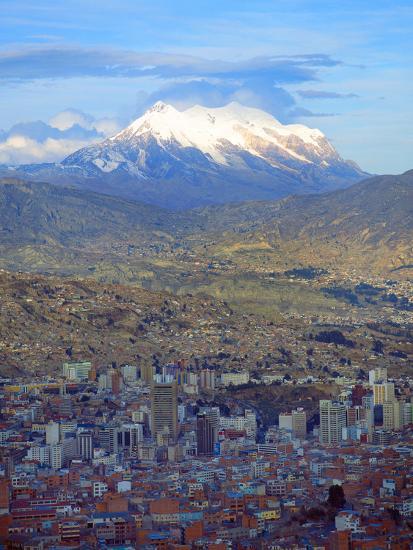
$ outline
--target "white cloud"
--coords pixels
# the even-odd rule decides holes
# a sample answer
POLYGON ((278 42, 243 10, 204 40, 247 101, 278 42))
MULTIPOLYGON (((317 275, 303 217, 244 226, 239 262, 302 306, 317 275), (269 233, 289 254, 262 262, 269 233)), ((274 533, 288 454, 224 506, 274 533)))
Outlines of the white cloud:
POLYGON ((104 137, 109 137, 115 134, 122 129, 118 119, 106 117, 100 119, 96 119, 91 115, 75 109, 68 109, 55 114, 49 121, 49 125, 62 131, 67 130, 76 125, 88 130, 95 130, 104 137))
POLYGON ((2 141, 0 137, 0 164, 16 165, 32 163, 53 162, 60 162, 68 155, 81 148, 100 141, 117 133, 121 128, 119 121, 114 118, 105 118, 97 119, 86 113, 73 109, 68 109, 58 113, 49 120, 47 124, 40 121, 13 126, 8 132, 3 132, 2 141))
POLYGON ((58 162, 62 160, 67 156, 78 149, 90 144, 90 141, 81 141, 61 139, 60 140, 49 138, 43 142, 40 142, 22 135, 9 136, 5 141, 0 143, 0 163, 3 164, 13 165, 46 162, 58 162))
POLYGON ((74 109, 68 109, 58 113, 49 120, 49 124, 53 127, 63 131, 68 129, 72 127, 76 124, 82 127, 82 128, 91 129, 94 118, 90 115, 74 109))
POLYGON ((104 118, 93 121, 93 127, 98 133, 102 134, 107 137, 113 136, 121 130, 122 126, 117 119, 113 118, 104 118))

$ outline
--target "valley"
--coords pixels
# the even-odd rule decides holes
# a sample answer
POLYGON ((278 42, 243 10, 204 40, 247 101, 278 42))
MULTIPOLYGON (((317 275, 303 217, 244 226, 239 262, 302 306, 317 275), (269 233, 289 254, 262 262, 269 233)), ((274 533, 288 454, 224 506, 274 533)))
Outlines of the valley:
POLYGON ((314 315, 327 322, 336 320, 362 322, 377 318, 381 321, 411 322, 412 211, 412 171, 403 175, 372 178, 350 188, 327 194, 291 197, 275 202, 251 202, 178 212, 171 212, 154 206, 75 189, 10 179, 0 182, 2 224, 0 230, 0 267, 7 270, 92 278, 101 283, 128 284, 155 291, 165 291, 180 295, 191 293, 205 295, 225 300, 242 313, 258 313, 275 320, 288 316, 310 318, 314 315), (371 285, 376 296, 358 299, 353 290, 363 284, 371 285))
MULTIPOLYGON (((312 376, 313 360, 308 361, 309 335, 325 330, 346 331, 346 338, 358 343, 346 351, 352 365, 364 370, 382 360, 393 369, 406 370, 411 353, 413 317, 412 284, 410 277, 412 230, 411 204, 412 172, 399 176, 373 178, 345 190, 324 195, 292 197, 274 202, 257 202, 211 207, 175 213, 153 206, 76 189, 10 179, 1 181, 0 267, 2 271, 1 291, 2 360, 4 374, 33 365, 52 372, 67 355, 125 362, 140 358, 151 361, 158 352, 166 363, 182 357, 233 368, 233 360, 253 365, 267 365, 276 372, 312 376), (295 351, 291 359, 276 350, 288 342, 295 351), (385 353, 371 353, 372 341, 384 342, 385 353), (176 305, 172 318, 162 312, 172 299, 176 305), (213 309, 205 327, 205 304, 213 309), (150 329, 142 324, 142 318, 154 319, 150 329), (387 207, 390 195, 395 206, 392 210, 387 207), (65 296, 75 296, 74 304, 65 296)), ((317 374, 326 366, 345 373, 340 348, 324 342, 318 361, 317 374)))

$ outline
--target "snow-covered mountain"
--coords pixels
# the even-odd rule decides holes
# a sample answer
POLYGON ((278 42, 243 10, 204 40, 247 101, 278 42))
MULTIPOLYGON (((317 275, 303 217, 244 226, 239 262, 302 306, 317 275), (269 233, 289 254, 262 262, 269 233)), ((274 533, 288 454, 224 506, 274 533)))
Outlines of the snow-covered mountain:
POLYGON ((130 197, 174 208, 251 199, 272 199, 295 193, 319 192, 351 184, 366 175, 353 163, 342 159, 321 131, 297 124, 283 125, 267 112, 233 103, 221 108, 207 108, 198 105, 179 112, 173 106, 158 102, 143 115, 118 134, 97 144, 83 148, 70 155, 59 165, 33 165, 20 168, 33 177, 74 183, 113 194, 130 197))

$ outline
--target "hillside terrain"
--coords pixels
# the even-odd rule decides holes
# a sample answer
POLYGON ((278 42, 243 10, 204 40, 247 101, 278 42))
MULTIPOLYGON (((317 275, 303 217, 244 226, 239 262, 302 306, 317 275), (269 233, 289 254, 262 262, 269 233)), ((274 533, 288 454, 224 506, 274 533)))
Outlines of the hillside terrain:
POLYGON ((292 267, 313 265, 327 269, 357 270, 366 274, 408 275, 413 263, 413 170, 399 176, 379 176, 365 180, 346 189, 320 195, 294 196, 275 202, 248 203, 203 209, 200 213, 203 217, 206 231, 218 231, 217 236, 207 245, 206 254, 249 262, 251 254, 256 250, 258 254, 269 255, 272 262, 288 269, 292 267))
POLYGON ((49 244, 68 246, 81 246, 93 242, 124 240, 137 240, 141 242, 148 242, 170 238, 178 233, 184 218, 178 214, 173 214, 166 210, 157 207, 68 187, 60 187, 40 182, 32 183, 10 178, 6 178, 0 181, 0 245, 49 244))
POLYGON ((0 267, 7 270, 91 277, 103 283, 127 283, 155 291, 166 291, 178 295, 190 293, 212 296, 226 301, 241 312, 264 314, 274 320, 290 315, 307 317, 315 314, 328 321, 340 318, 366 320, 378 318, 403 322, 411 309, 412 221, 412 171, 402 175, 371 178, 346 189, 326 194, 293 197, 273 202, 257 202, 211 207, 183 212, 172 212, 153 206, 76 189, 10 179, 0 181, 0 267), (374 297, 365 295, 362 284, 372 285, 374 297))
POLYGON ((153 292, 134 286, 99 283, 92 279, 49 276, 0 271, 0 376, 29 376, 34 370, 38 374, 54 374, 60 371, 62 362, 69 359, 91 359, 98 365, 112 363, 163 364, 181 359, 198 367, 203 365, 230 370, 246 367, 258 381, 265 375, 290 376, 306 379, 310 375, 320 378, 365 372, 374 365, 386 364, 392 372, 407 372, 413 353, 412 327, 403 327, 387 322, 374 322, 354 325, 322 324, 318 320, 284 319, 277 322, 260 315, 240 313, 222 301, 205 297, 188 295, 177 296, 164 292, 153 292))

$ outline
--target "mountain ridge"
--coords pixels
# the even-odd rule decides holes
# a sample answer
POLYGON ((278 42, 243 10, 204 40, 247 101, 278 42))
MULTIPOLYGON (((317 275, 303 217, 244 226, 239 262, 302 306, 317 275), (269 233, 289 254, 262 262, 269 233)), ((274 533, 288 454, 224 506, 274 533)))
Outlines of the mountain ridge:
MULTIPOLYGON (((214 257, 243 263, 243 257, 229 251, 255 247, 258 254, 254 262, 260 264, 260 250, 264 244, 276 269, 284 261, 287 268, 318 263, 319 267, 359 266, 368 271, 386 273, 412 263, 413 221, 413 170, 398 176, 379 176, 370 178, 345 189, 323 194, 287 197, 278 201, 219 205, 183 212, 173 212, 151 205, 77 189, 36 182, 27 183, 12 179, 0 180, 0 246, 6 268, 10 268, 13 257, 26 247, 31 253, 18 264, 29 271, 34 252, 53 249, 57 263, 70 251, 81 250, 85 253, 93 249, 95 255, 105 252, 108 261, 128 244, 159 263, 156 250, 168 249, 167 256, 171 262, 184 251, 209 260, 214 257)), ((245 253, 245 261, 249 262, 249 255, 245 253)))
MULTIPOLYGON (((320 266, 335 269, 339 267, 351 271, 353 267, 362 269, 366 273, 387 273, 413 264, 413 169, 400 175, 375 176, 355 184, 348 188, 318 195, 291 196, 279 201, 246 203, 211 207, 196 211, 203 217, 206 231, 214 230, 218 233, 217 246, 219 253, 244 242, 266 242, 276 253, 280 260, 283 254, 297 265, 311 265, 311 260, 318 261, 320 266)), ((211 247, 209 254, 214 253, 211 247)))
POLYGON ((11 178, 0 179, 0 245, 44 244, 73 245, 77 242, 96 242, 108 239, 138 239, 144 242, 150 242, 153 238, 159 239, 162 233, 167 237, 169 233, 179 234, 180 228, 184 221, 178 213, 172 213, 159 207, 71 187, 56 186, 45 182, 29 182, 11 178))
POLYGON ((258 109, 248 108, 236 103, 214 109, 198 106, 180 112, 170 105, 159 102, 116 135, 97 144, 88 146, 69 155, 60 164, 26 165, 15 169, 16 176, 76 186, 174 209, 185 209, 211 204, 249 200, 267 200, 280 198, 295 193, 321 192, 346 186, 363 178, 366 174, 352 161, 344 161, 320 131, 299 124, 283 125, 271 115, 258 109))

